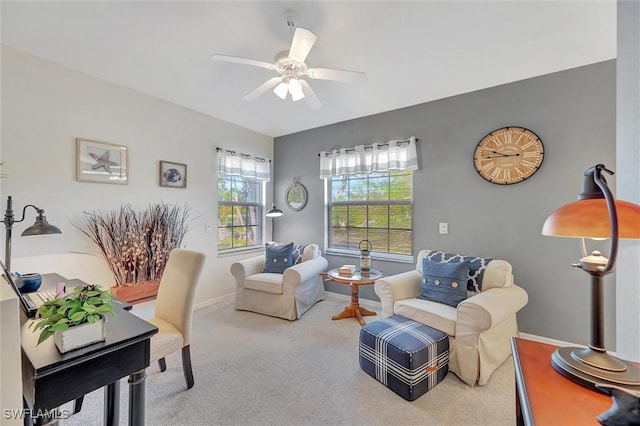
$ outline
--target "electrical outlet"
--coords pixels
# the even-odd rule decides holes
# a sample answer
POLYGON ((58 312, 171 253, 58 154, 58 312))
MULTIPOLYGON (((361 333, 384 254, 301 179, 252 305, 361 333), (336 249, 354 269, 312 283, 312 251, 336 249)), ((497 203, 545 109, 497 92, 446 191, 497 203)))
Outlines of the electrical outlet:
POLYGON ((212 231, 212 225, 207 223, 206 225, 205 223, 205 233, 211 233, 212 231))
POLYGON ((439 223, 439 234, 448 234, 448 223, 439 223))

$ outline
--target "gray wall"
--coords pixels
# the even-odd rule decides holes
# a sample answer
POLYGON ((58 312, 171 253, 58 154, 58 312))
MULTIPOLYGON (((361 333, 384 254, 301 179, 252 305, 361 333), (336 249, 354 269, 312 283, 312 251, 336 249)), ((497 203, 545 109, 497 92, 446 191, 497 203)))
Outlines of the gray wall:
MULTIPOLYGON (((618 198, 640 204, 640 2, 633 0, 625 0, 617 2, 618 14, 617 77, 617 150, 618 198)), ((617 295, 616 309, 617 313, 617 351, 619 357, 640 362, 640 333, 638 329, 640 322, 640 285, 640 241, 621 241, 617 267, 617 279, 616 283, 617 295)))
MULTIPOLYGON (((575 199, 580 190, 583 171, 597 163, 615 167, 615 116, 616 70, 614 60, 530 79, 281 137, 274 140, 274 199, 286 212, 276 223, 276 239, 282 241, 323 242, 324 202, 324 183, 319 178, 318 151, 415 136, 419 138, 420 169, 414 176, 414 255, 421 247, 508 260, 513 266, 515 281, 529 293, 529 302, 519 315, 520 331, 556 339, 586 344, 589 339, 589 278, 584 272, 569 266, 580 257, 579 240, 547 237, 541 235, 542 224, 551 211, 575 199), (527 127, 540 136, 545 146, 545 158, 540 170, 530 180, 511 186, 492 185, 478 176, 472 164, 472 155, 477 142, 491 130, 510 125, 527 127), (296 212, 286 209, 283 196, 294 176, 299 176, 309 192, 309 202, 303 210, 296 212), (438 235, 438 222, 449 222, 449 235, 438 235)), ((614 293, 607 291, 605 303, 607 348, 614 349, 615 334, 614 293)), ((414 265, 374 260, 374 266, 389 275, 412 269, 414 265)), ((354 262, 354 258, 326 255, 331 267, 354 262)), ((361 297, 378 300, 371 285, 361 289, 361 297)), ((327 282, 327 290, 347 294, 348 288, 327 282)), ((609 181, 615 185, 615 177, 609 181)))

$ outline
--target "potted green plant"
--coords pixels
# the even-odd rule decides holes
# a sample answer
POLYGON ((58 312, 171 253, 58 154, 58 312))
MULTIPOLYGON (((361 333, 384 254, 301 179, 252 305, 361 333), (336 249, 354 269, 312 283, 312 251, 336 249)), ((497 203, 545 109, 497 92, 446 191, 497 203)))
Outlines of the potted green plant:
POLYGON ((62 353, 100 341, 104 341, 106 337, 105 323, 107 313, 115 317, 111 293, 107 290, 103 290, 97 285, 85 285, 76 287, 71 293, 62 298, 58 297, 47 301, 38 308, 35 321, 30 325, 34 332, 40 330, 38 345, 53 335, 56 346, 62 353))

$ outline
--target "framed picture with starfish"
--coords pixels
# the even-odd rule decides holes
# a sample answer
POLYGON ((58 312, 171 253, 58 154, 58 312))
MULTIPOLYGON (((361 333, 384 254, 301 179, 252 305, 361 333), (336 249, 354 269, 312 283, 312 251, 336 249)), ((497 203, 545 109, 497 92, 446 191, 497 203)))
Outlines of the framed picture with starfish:
POLYGON ((85 139, 76 138, 76 180, 84 182, 90 182, 120 184, 128 184, 128 172, 127 147, 119 145, 85 139))

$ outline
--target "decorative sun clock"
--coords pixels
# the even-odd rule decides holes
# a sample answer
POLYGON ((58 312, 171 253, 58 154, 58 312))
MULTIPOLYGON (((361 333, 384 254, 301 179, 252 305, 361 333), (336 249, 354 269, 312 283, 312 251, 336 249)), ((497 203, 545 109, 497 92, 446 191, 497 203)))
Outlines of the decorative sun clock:
POLYGON ((544 156, 544 146, 539 137, 531 131, 522 127, 504 127, 491 132, 481 139, 474 152, 474 166, 479 175, 490 183, 502 185, 508 185, 521 182, 532 176, 541 166, 544 156))

